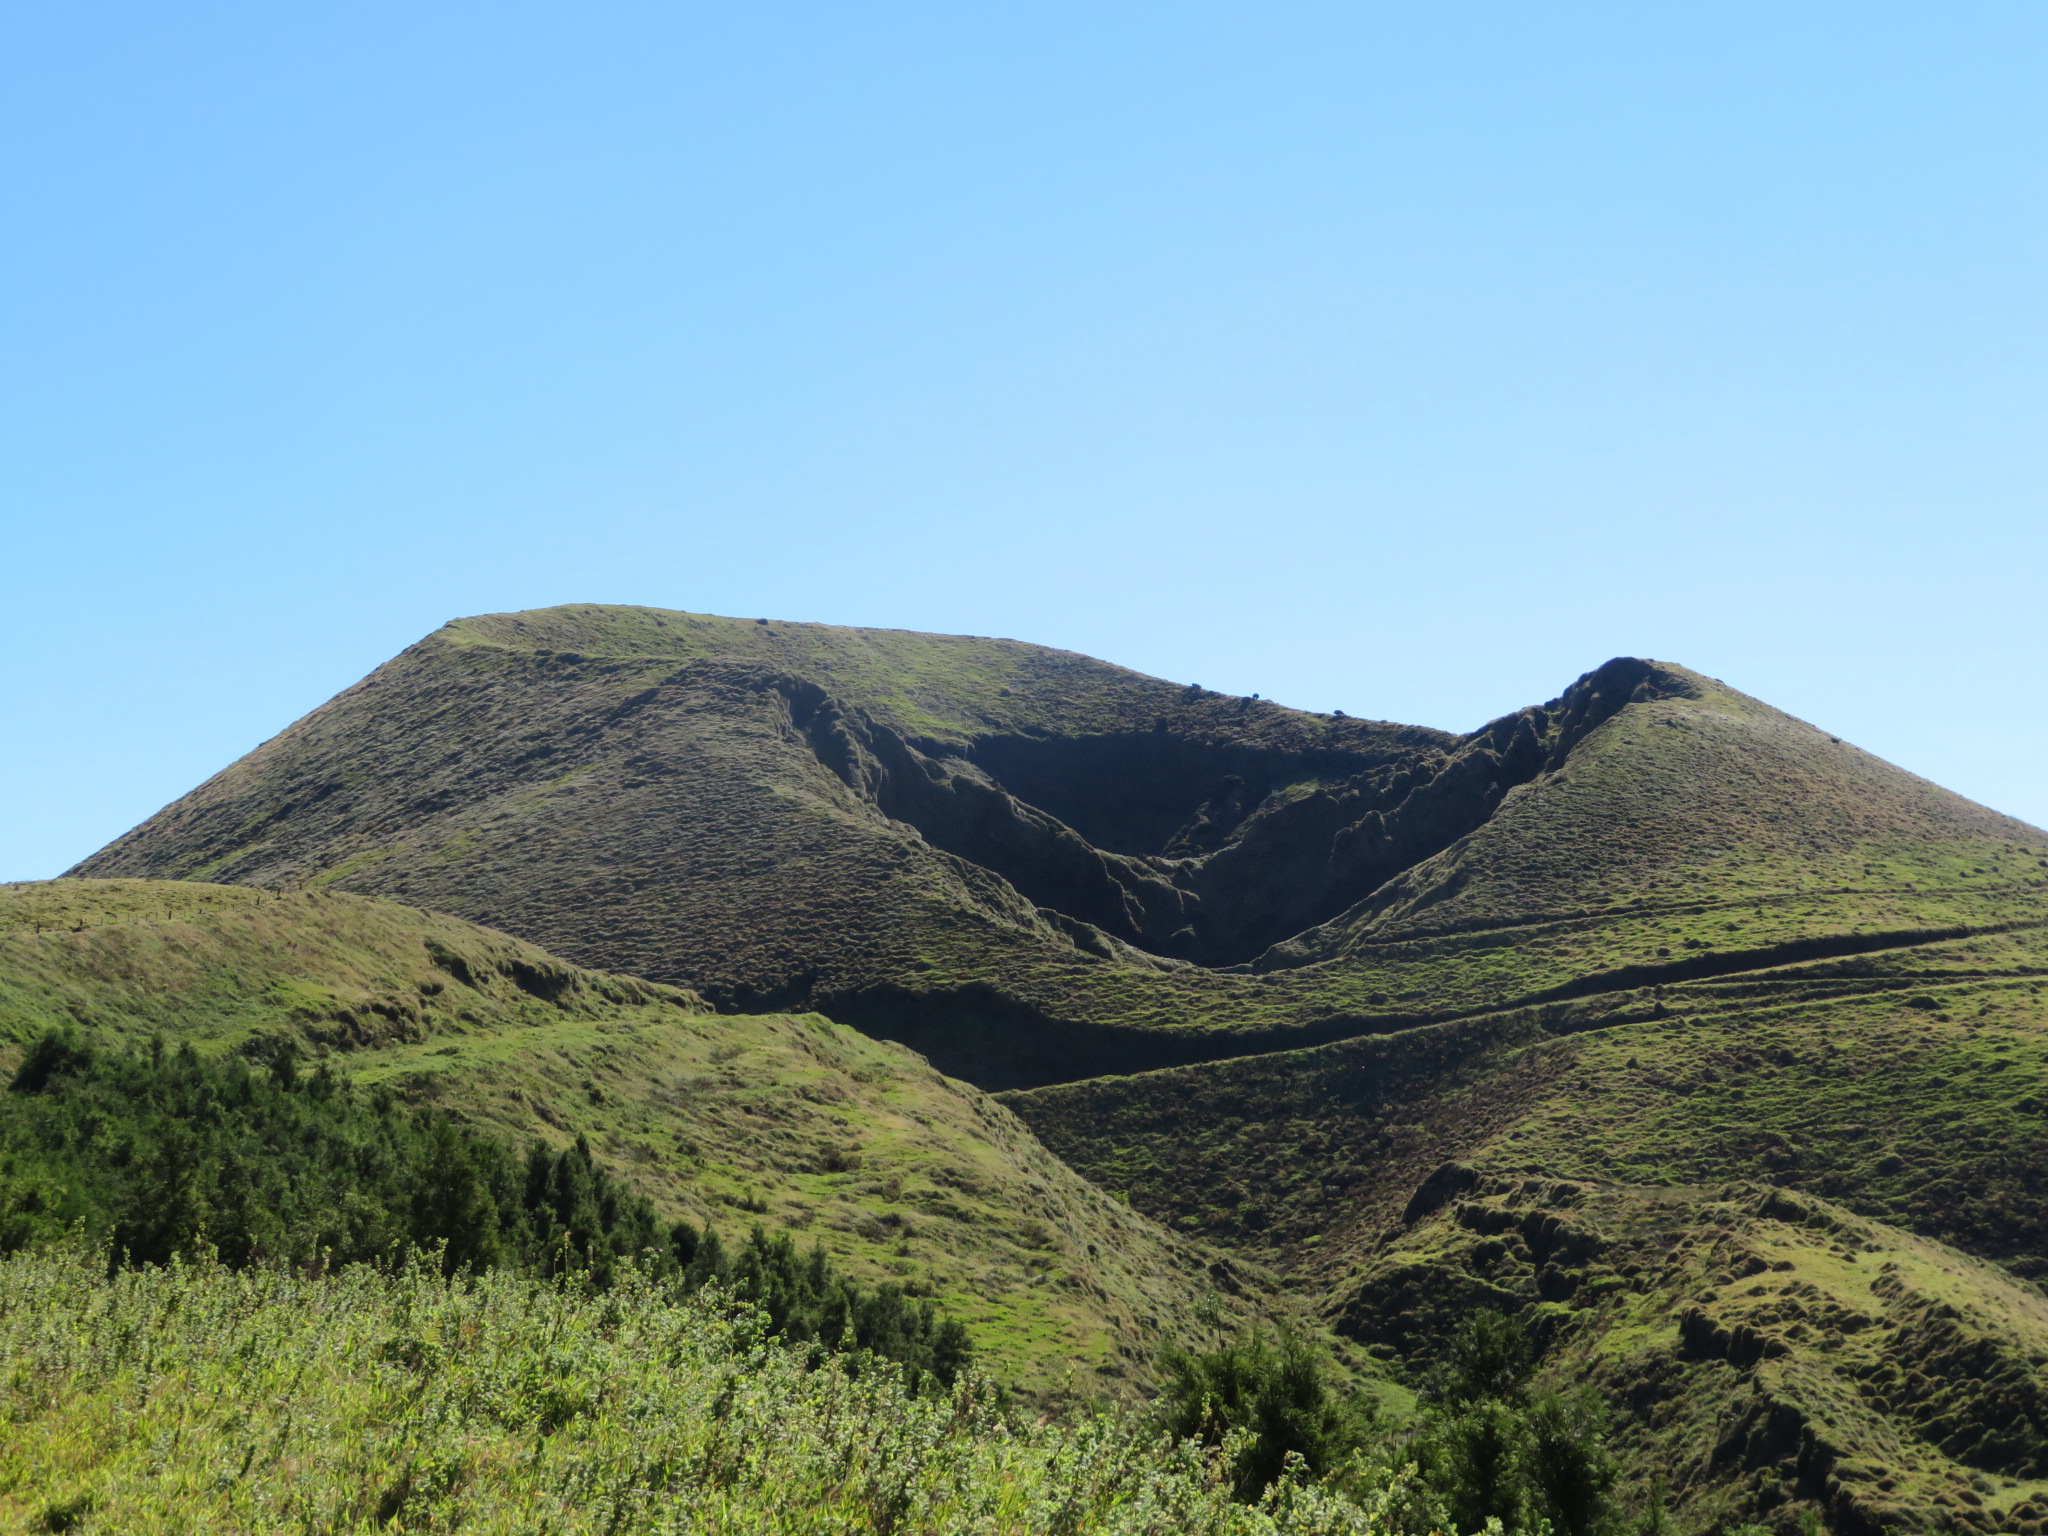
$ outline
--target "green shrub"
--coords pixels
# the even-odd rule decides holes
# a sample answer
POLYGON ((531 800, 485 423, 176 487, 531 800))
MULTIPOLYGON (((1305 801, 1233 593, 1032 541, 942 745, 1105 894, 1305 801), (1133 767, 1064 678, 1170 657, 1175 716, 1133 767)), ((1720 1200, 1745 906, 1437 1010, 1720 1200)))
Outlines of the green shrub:
POLYGON ((1462 1320, 1453 1333, 1434 1384, 1435 1395, 1450 1403, 1463 1405, 1487 1401, 1519 1402, 1534 1364, 1535 1353, 1532 1339, 1520 1320, 1493 1310, 1482 1310, 1462 1320))
POLYGON ((1558 1536, 1597 1536, 1616 1522, 1609 1498, 1619 1467, 1606 1446, 1607 1426, 1604 1404, 1589 1388, 1531 1393, 1534 1345, 1520 1320, 1485 1310, 1463 1320, 1452 1337, 1408 1454, 1442 1518, 1459 1530, 1477 1529, 1496 1519, 1509 1531, 1546 1526, 1558 1536))
POLYGON ((1605 1404, 1590 1387, 1539 1394, 1523 1414, 1523 1465, 1533 1504, 1559 1536, 1590 1536, 1610 1524, 1609 1493, 1618 1475, 1618 1464, 1606 1446, 1607 1422, 1605 1404))
POLYGON ((1239 1499, 1254 1500, 1280 1479, 1290 1456, 1298 1457, 1306 1475, 1325 1475, 1361 1446, 1375 1429, 1374 1415, 1364 1399, 1335 1385, 1327 1357, 1300 1336, 1283 1328, 1274 1340, 1255 1330, 1209 1352, 1169 1350, 1163 1358, 1166 1379, 1157 1408, 1159 1421, 1170 1435, 1219 1449, 1229 1443, 1232 1484, 1239 1499))
POLYGON ((1530 1503, 1528 1481, 1524 1472, 1521 1417, 1515 1406, 1496 1400, 1482 1400, 1458 1405, 1446 1405, 1428 1414, 1408 1451, 1421 1473, 1424 1486, 1435 1495, 1445 1518, 1457 1529, 1476 1530, 1497 1519, 1507 1530, 1523 1530, 1530 1503))

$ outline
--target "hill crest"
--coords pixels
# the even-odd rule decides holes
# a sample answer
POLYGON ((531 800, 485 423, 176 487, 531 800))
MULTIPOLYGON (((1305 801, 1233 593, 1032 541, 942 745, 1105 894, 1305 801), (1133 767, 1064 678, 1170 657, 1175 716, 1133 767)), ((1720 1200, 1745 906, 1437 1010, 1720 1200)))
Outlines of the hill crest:
POLYGON ((455 913, 527 937, 579 962, 696 988, 724 1008, 815 1008, 917 1047, 956 1075, 1000 1088, 1380 1031, 1551 991, 1637 961, 1675 914, 1727 907, 1712 947, 1761 951, 1849 931, 1880 889, 1902 928, 1963 923, 2048 855, 2048 837, 1935 788, 1683 667, 1618 657, 1557 696, 1462 736, 1221 695, 1024 643, 582 606, 455 621, 79 866, 77 872, 359 890, 455 913), (1465 943, 1454 959, 1418 946, 1465 943))

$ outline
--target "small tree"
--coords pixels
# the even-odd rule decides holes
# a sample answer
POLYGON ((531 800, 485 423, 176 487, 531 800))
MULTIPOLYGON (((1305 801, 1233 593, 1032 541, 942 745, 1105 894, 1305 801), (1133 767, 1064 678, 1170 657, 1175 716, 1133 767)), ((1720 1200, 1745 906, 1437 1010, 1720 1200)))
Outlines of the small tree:
POLYGON ((1546 1393, 1536 1398, 1524 1415, 1524 1462, 1533 1502, 1546 1514, 1558 1536, 1591 1536, 1608 1522, 1608 1495, 1618 1475, 1617 1462, 1605 1446, 1606 1416, 1604 1405, 1589 1388, 1581 1387, 1563 1393, 1546 1393))
POLYGON ((1163 1359, 1168 1381, 1157 1406, 1162 1427, 1174 1437, 1219 1447, 1234 1430, 1248 1432, 1231 1468, 1235 1497, 1250 1503, 1279 1478, 1290 1453, 1299 1455, 1312 1476, 1327 1473, 1373 1432, 1376 1416, 1367 1399, 1336 1384, 1326 1355, 1296 1333, 1283 1327, 1274 1340, 1253 1329, 1221 1347, 1204 1353, 1173 1349, 1163 1359))
POLYGON ((1495 1518, 1509 1530, 1545 1523, 1558 1536, 1596 1536, 1614 1523, 1608 1497, 1619 1470, 1605 1446, 1606 1418, 1603 1405, 1590 1389, 1530 1394, 1536 1349, 1526 1327, 1516 1318, 1486 1310, 1461 1322, 1432 1384, 1431 1401, 1411 1449, 1423 1481, 1457 1530, 1478 1530, 1495 1518))
POLYGON ((1444 1365, 1440 1369, 1435 1386, 1436 1395, 1454 1404, 1463 1405, 1486 1401, 1520 1402, 1534 1363, 1535 1350, 1529 1332, 1520 1319, 1490 1309, 1474 1313, 1460 1322, 1452 1337, 1444 1365))
POLYGON ((1413 1445, 1414 1459, 1425 1485, 1435 1493, 1452 1529, 1481 1532, 1492 1519, 1508 1530, 1521 1530, 1529 1502, 1525 1466, 1524 1426, 1515 1407, 1496 1399, 1480 1399, 1455 1407, 1441 1407, 1428 1415, 1413 1445))

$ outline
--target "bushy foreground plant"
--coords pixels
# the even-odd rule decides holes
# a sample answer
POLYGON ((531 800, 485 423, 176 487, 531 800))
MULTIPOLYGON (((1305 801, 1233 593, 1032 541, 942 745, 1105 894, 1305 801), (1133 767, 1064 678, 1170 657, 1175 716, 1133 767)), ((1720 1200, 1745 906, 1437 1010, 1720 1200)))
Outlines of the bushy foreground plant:
POLYGON ((1367 1400, 1337 1384, 1324 1354, 1301 1336, 1284 1328, 1274 1340, 1254 1330, 1212 1351, 1170 1350, 1163 1359, 1165 1381, 1156 1412, 1161 1426, 1176 1439, 1193 1439, 1219 1449, 1228 1441, 1234 1448, 1229 1461, 1234 1488, 1239 1498, 1252 1501, 1282 1477, 1292 1456, 1310 1476, 1324 1476, 1369 1442, 1378 1424, 1367 1400))
POLYGON ((688 1295, 628 1268, 608 1290, 498 1271, 450 1278, 425 1265, 394 1273, 356 1266, 319 1277, 263 1265, 236 1270, 209 1261, 110 1271, 103 1253, 60 1244, 0 1261, 0 1526, 97 1531, 325 1532, 462 1529, 469 1532, 634 1533, 1143 1533, 1147 1536, 1379 1536, 1392 1491, 1359 1502, 1284 1474, 1254 1507, 1233 1498, 1234 1441, 1211 1454, 1116 1412, 1064 1423, 1008 1424, 987 1384, 970 1374, 944 1394, 916 1394, 889 1365, 854 1373, 832 1356, 816 1366, 767 1335, 765 1317, 713 1287, 688 1295))
POLYGON ((1606 1446, 1605 1407, 1589 1387, 1534 1393, 1529 1382, 1536 1352, 1520 1321, 1488 1310, 1464 1319, 1454 1334, 1412 1441, 1401 1454, 1419 1469, 1418 1487, 1431 1497, 1423 1522, 1473 1530, 1494 1521, 1511 1530, 1546 1526, 1558 1536, 1594 1536, 1620 1528, 1608 1496, 1620 1469, 1606 1446))
MULTIPOLYGON (((1157 1418, 1173 1435, 1201 1440, 1226 1458, 1238 1497, 1254 1499, 1292 1467, 1375 1503, 1388 1529, 1410 1536, 1453 1530, 1542 1531, 1555 1536, 1602 1536, 1625 1528, 1608 1497, 1619 1468, 1607 1449, 1604 1408, 1590 1389, 1531 1392, 1534 1345, 1520 1321, 1489 1311, 1466 1318, 1451 1339, 1415 1424, 1399 1431, 1381 1421, 1361 1394, 1344 1389, 1327 1357, 1307 1339, 1283 1331, 1274 1341, 1252 1332, 1209 1352, 1169 1351, 1157 1418)), ((1662 1518, 1654 1511, 1647 1518, 1653 1530, 1662 1518)))
POLYGON ((917 1379, 949 1383, 971 1357, 965 1329, 891 1283, 868 1289, 841 1275, 820 1247, 801 1255, 788 1235, 755 1231, 730 1251, 713 1229, 662 1222, 649 1202, 609 1174, 582 1139, 559 1151, 536 1142, 521 1159, 497 1142, 428 1109, 407 1107, 387 1092, 362 1093, 323 1066, 305 1074, 287 1054, 256 1070, 240 1059, 209 1060, 188 1048, 142 1056, 98 1051, 70 1034, 51 1033, 33 1042, 0 1103, 0 1255, 78 1232, 106 1242, 113 1263, 156 1264, 207 1253, 232 1267, 267 1261, 322 1266, 432 1254, 447 1275, 507 1265, 544 1276, 579 1275, 604 1288, 628 1267, 687 1290, 715 1282, 766 1312, 772 1333, 816 1349, 853 1348, 900 1362, 917 1379))

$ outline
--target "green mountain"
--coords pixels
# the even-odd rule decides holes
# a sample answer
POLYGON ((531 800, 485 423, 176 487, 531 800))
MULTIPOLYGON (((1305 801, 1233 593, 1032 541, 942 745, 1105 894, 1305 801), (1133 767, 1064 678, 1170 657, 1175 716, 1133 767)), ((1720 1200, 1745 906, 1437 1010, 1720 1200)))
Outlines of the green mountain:
POLYGON ((1080 656, 1012 642, 576 606, 451 623, 80 866, 73 873, 355 890, 454 913, 528 938, 579 963, 697 989, 724 1009, 810 1008, 916 1047, 944 1070, 989 1088, 1020 1087, 1349 1037, 1647 979, 1734 973, 1820 954, 1876 953, 1938 933, 1994 928, 2048 907, 2038 887, 2048 835, 1977 807, 1683 668, 1617 659, 1560 695, 1466 736, 1297 711, 1145 677, 1080 656))
MULTIPOLYGON (((126 880, 227 882, 256 911, 447 912, 544 946, 516 963, 712 1005, 616 1000, 667 1021, 604 1078, 590 1044, 562 1069, 506 1031, 473 1041, 380 1034, 374 1007, 300 1022, 375 1077, 507 1129, 602 1132, 607 1155, 680 1213, 768 1205, 779 1224, 814 1222, 871 1275, 916 1271, 1043 1385, 1084 1337, 1110 1375, 1148 1326, 1271 1308, 1260 1276, 1422 1386, 1461 1316, 1495 1305, 1532 1321, 1546 1383, 1596 1385, 1614 1418, 1628 1504, 1661 1487, 1682 1530, 1819 1517, 1829 1529, 2048 1530, 2048 1303, 2048 838, 1678 665, 1616 658, 1539 704, 1465 735, 1284 709, 1021 643, 588 606, 454 622, 94 856, 39 901, 126 880), (904 1121, 945 1131, 891 1192, 875 1139, 886 1112, 859 1080, 872 1059, 929 1101, 904 1121), (881 1222, 959 1200, 963 1167, 991 1192, 977 1238, 902 1254, 881 1222), (1062 1334, 1018 1310, 1043 1286, 1004 1226, 1018 1211, 1070 1261, 1062 1334), (752 1117, 630 1084, 706 1076, 744 1038, 738 1061, 762 1063, 752 1117), (999 1272, 1019 1287, 992 1313, 966 1299, 999 1272), (676 1116, 697 1164, 668 1155, 676 1116)), ((166 970, 133 989, 155 1009, 204 989, 166 970)), ((501 968, 508 1005, 553 1009, 501 968)))

